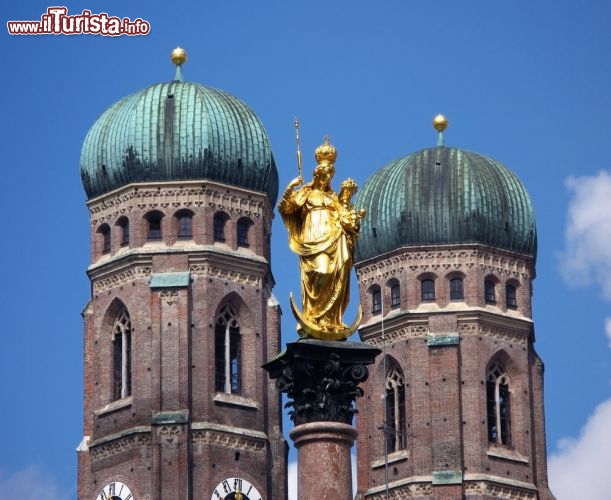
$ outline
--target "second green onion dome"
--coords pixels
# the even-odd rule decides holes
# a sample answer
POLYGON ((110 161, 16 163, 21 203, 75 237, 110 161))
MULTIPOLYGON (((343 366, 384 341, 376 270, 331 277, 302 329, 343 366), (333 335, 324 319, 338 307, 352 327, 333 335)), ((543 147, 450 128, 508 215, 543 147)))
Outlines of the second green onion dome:
POLYGON ((186 60, 186 53, 180 48, 172 52, 172 60, 177 66, 176 79, 170 82, 155 84, 121 99, 105 111, 96 121, 86 136, 81 153, 81 177, 88 198, 93 198, 134 182, 178 181, 207 179, 266 193, 271 205, 275 205, 278 193, 278 173, 267 134, 259 118, 250 108, 237 98, 225 92, 192 82, 183 81, 181 66, 186 60))
POLYGON ((480 244, 525 254, 535 257, 537 244, 535 217, 531 200, 524 186, 515 174, 499 162, 486 156, 461 149, 443 146, 443 132, 445 125, 433 122, 440 135, 438 146, 421 150, 389 163, 374 173, 365 183, 355 198, 355 206, 367 209, 367 217, 363 220, 355 258, 360 262, 403 247, 454 244, 480 244))

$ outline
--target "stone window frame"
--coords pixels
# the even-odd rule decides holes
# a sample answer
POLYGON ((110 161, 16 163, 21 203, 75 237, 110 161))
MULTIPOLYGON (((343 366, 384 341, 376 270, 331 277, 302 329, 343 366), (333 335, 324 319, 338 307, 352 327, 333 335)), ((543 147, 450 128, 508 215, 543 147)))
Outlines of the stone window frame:
POLYGON ((391 362, 385 376, 385 408, 386 420, 384 424, 385 444, 385 451, 388 453, 393 453, 407 449, 407 440, 406 395, 406 386, 404 373, 401 369, 395 362, 391 362))
POLYGON ((226 302, 220 309, 216 316, 215 325, 215 390, 220 393, 235 394, 241 394, 242 390, 241 330, 239 314, 236 307, 230 302, 226 302))
POLYGON ((112 356, 113 362, 112 385, 112 400, 115 401, 124 399, 130 397, 132 392, 132 332, 131 319, 127 309, 124 305, 119 311, 113 323, 112 330, 112 356))
POLYGON ((489 443, 508 447, 512 445, 511 430, 511 383, 508 372, 503 364, 497 357, 490 362, 486 371, 487 432, 489 443))

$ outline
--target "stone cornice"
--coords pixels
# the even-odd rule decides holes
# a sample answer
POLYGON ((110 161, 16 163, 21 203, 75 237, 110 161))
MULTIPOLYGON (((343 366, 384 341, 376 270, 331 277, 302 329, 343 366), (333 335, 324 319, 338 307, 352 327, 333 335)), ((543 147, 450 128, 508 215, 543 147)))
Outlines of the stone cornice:
POLYGON ((96 279, 92 279, 93 289, 93 294, 96 295, 117 287, 123 286, 139 279, 147 279, 150 277, 152 270, 152 266, 141 266, 137 265, 123 271, 115 272, 104 278, 96 279))
POLYGON ((481 495, 486 497, 490 497, 515 500, 533 500, 538 498, 537 488, 534 484, 486 474, 464 474, 464 492, 468 495, 481 495))
MULTIPOLYGON (((489 312, 479 308, 471 308, 457 313, 457 333, 460 337, 471 336, 485 336, 521 344, 528 344, 532 336, 532 320, 523 317, 517 318, 489 312)), ((429 335, 428 314, 403 312, 384 321, 384 341, 381 335, 382 322, 380 317, 376 316, 377 321, 363 325, 359 330, 361 340, 377 347, 388 345, 413 338, 425 338, 429 335), (409 324, 403 327, 407 321, 409 324)), ((438 314, 446 314, 441 309, 438 314)))
POLYGON ((127 430, 120 433, 107 436, 94 442, 89 442, 89 450, 92 460, 97 460, 141 446, 150 446, 152 441, 151 426, 139 426, 127 430))
POLYGON ((366 491, 364 496, 368 500, 384 500, 388 499, 395 500, 400 500, 408 498, 431 496, 433 493, 432 480, 432 476, 412 476, 407 478, 396 481, 388 482, 389 493, 386 497, 386 485, 377 486, 366 491))
POLYGON ((194 422, 191 426, 192 443, 216 446, 231 449, 251 451, 264 453, 267 447, 268 439, 265 433, 248 429, 235 427, 207 422, 194 422))
POLYGON ((118 189, 112 192, 88 201, 91 226, 96 226, 102 222, 111 222, 121 215, 127 215, 136 208, 141 209, 157 209, 164 210, 168 208, 175 210, 182 208, 190 208, 204 206, 225 211, 231 214, 251 216, 257 218, 268 216, 269 219, 273 218, 273 211, 265 194, 209 181, 180 181, 157 183, 146 183, 132 184, 118 189))
POLYGON ((454 271, 464 272, 478 266, 489 271, 515 278, 529 280, 534 278, 534 260, 524 255, 483 246, 459 246, 428 248, 419 247, 413 248, 404 248, 363 262, 355 265, 358 279, 362 285, 368 285, 375 282, 382 283, 397 275, 401 274, 404 270, 427 272, 444 275, 454 271))
POLYGON ((428 325, 422 324, 417 325, 410 325, 394 329, 389 328, 384 330, 384 339, 381 335, 381 331, 377 330, 368 331, 367 333, 361 332, 361 340, 371 345, 378 347, 393 344, 397 342, 414 338, 426 338, 429 333, 429 329, 428 325))
MULTIPOLYGON (((214 246, 200 246, 197 251, 189 252, 189 270, 192 276, 201 276, 239 283, 245 285, 261 287, 266 280, 273 281, 268 263, 265 259, 255 255, 248 255, 234 251, 220 251, 214 246)), ((122 286, 139 279, 148 279, 152 272, 152 258, 155 253, 138 251, 123 256, 108 262, 89 267, 88 274, 92 282, 94 295, 122 286)), ((166 248, 161 253, 166 254, 174 252, 171 248, 166 248)), ((183 250, 176 250, 178 254, 183 250)))

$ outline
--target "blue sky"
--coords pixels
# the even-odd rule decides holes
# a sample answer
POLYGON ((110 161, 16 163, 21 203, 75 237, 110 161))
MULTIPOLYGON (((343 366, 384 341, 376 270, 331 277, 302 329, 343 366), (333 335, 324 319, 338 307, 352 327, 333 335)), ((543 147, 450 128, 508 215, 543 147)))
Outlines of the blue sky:
MULTIPOLYGON (((533 302, 538 352, 546 363, 546 411, 551 484, 559 499, 575 498, 571 484, 592 484, 583 498, 601 499, 611 486, 611 476, 600 468, 611 461, 611 365, 610 360, 611 318, 611 154, 608 118, 611 107, 611 5, 603 0, 489 2, 485 0, 288 2, 279 0, 178 1, 91 1, 65 2, 70 14, 89 11, 149 21, 149 35, 114 38, 90 35, 9 36, 5 30, 1 38, 4 60, 0 91, 2 156, 0 210, 3 215, 0 251, 5 286, 0 287, 3 323, 0 383, 4 411, 0 413, 0 493, 27 500, 41 496, 30 485, 43 483, 47 496, 75 498, 76 450, 82 431, 82 327, 80 313, 90 294, 85 271, 89 260, 88 215, 79 174, 79 154, 85 134, 101 112, 126 94, 174 76, 168 53, 178 44, 189 52, 184 78, 232 92, 253 107, 268 129, 283 185, 296 175, 293 118, 299 115, 306 174, 311 167, 311 152, 328 132, 339 151, 337 179, 352 176, 361 185, 374 170, 401 156, 436 143, 430 120, 440 111, 450 118, 445 143, 494 157, 516 172, 531 194, 537 215, 539 250, 533 302)), ((274 272, 278 282, 275 293, 288 313, 288 291, 297 289, 297 261, 287 248, 284 229, 278 216, 273 231, 274 272)), ((1 20, 38 20, 51 4, 30 0, 0 4, 1 20)), ((285 340, 293 340, 293 324, 285 313, 285 340)))

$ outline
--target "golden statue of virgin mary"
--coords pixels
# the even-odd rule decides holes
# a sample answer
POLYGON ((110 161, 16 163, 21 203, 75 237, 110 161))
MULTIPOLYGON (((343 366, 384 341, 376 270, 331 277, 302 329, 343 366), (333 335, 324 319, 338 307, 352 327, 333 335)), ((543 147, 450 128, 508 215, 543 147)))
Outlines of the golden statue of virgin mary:
POLYGON ((364 210, 356 210, 351 202, 352 196, 356 193, 357 185, 352 179, 345 179, 338 194, 333 191, 330 184, 335 172, 336 149, 325 136, 325 142, 315 150, 316 165, 312 181, 306 184, 300 175, 288 184, 279 203, 279 212, 288 231, 290 248, 300 256, 302 312, 298 310, 291 294, 291 306, 298 323, 299 336, 330 340, 345 340, 356 330, 362 317, 362 311, 359 305, 357 317, 353 324, 348 327, 341 319, 349 303, 350 289, 350 277, 354 260, 354 250, 360 227, 360 220, 366 215, 364 210))

